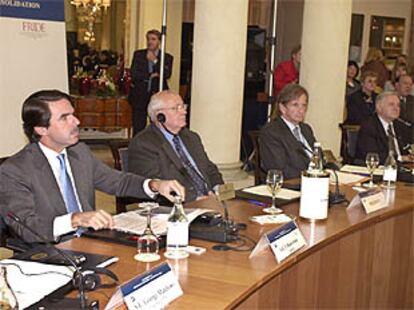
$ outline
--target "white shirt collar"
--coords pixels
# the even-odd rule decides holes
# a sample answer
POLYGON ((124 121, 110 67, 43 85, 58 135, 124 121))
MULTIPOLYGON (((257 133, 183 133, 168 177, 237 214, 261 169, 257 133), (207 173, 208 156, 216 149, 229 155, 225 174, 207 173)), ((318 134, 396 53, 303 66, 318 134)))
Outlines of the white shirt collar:
POLYGON ((63 151, 59 153, 54 150, 51 149, 40 142, 38 142, 38 144, 41 150, 47 158, 49 162, 52 160, 56 160, 57 156, 61 154, 65 154, 65 159, 67 156, 67 152, 66 148, 62 150, 63 151))
POLYGON ((294 129, 294 128, 298 126, 299 127, 300 127, 299 124, 297 125, 289 121, 285 118, 282 115, 281 117, 286 124, 292 132, 294 129))
POLYGON ((392 122, 386 122, 378 113, 378 117, 386 133, 387 133, 388 128, 389 124, 392 124, 392 122))

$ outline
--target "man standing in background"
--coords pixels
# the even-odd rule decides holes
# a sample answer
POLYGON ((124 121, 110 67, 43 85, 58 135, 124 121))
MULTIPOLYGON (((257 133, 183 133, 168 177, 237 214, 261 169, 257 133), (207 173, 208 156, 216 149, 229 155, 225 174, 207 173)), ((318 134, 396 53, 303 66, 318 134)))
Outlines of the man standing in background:
MULTIPOLYGON (((145 128, 147 121, 147 107, 151 96, 159 91, 159 82, 161 55, 160 45, 161 33, 157 30, 153 29, 146 32, 147 48, 135 51, 133 57, 131 67, 132 84, 128 99, 129 103, 132 108, 132 113, 133 135, 136 135, 137 133, 145 128)), ((167 82, 171 75, 173 62, 173 56, 167 53, 165 55, 163 89, 169 89, 167 82)))

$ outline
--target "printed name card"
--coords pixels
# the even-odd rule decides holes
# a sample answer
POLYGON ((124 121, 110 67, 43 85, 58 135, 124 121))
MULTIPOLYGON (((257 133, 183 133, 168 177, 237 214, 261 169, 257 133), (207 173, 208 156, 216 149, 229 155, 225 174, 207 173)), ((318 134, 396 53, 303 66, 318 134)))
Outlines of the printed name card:
POLYGON ((301 248, 307 244, 295 221, 290 221, 290 222, 270 232, 263 235, 250 255, 249 258, 253 257, 264 251, 269 245, 272 250, 274 254, 276 259, 279 263, 301 248))
POLYGON ((302 234, 294 221, 292 221, 279 228, 265 235, 275 256, 278 262, 280 262, 301 248, 307 244, 302 234))
POLYGON ((127 283, 121 286, 121 290, 128 309, 144 310, 148 309, 162 309, 168 305, 171 302, 183 294, 183 292, 177 279, 173 273, 169 264, 166 262, 145 273, 136 277, 127 283))
POLYGON ((367 190, 369 191, 359 193, 358 195, 365 210, 367 214, 374 212, 383 208, 387 207, 388 205, 386 201, 384 193, 379 189, 376 189, 372 190, 367 190))

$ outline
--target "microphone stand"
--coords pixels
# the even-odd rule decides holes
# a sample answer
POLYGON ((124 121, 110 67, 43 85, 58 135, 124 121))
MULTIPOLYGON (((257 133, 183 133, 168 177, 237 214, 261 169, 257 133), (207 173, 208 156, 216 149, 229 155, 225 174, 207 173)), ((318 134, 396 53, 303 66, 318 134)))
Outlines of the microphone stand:
POLYGON ((54 246, 47 240, 29 226, 22 222, 20 218, 12 212, 8 212, 7 215, 11 220, 17 223, 29 231, 35 236, 48 246, 50 246, 70 264, 75 270, 73 278, 73 284, 75 284, 75 279, 78 278, 79 280, 78 290, 79 292, 79 297, 80 309, 85 310, 83 309, 88 309, 87 304, 87 300, 84 288, 84 284, 83 275, 80 269, 75 262, 72 257, 60 249, 54 246))
POLYGON ((338 175, 336 171, 338 167, 333 163, 328 163, 327 161, 324 166, 332 170, 334 174, 335 180, 335 189, 334 193, 330 192, 329 195, 329 204, 331 205, 340 204, 348 201, 343 193, 340 192, 338 175))

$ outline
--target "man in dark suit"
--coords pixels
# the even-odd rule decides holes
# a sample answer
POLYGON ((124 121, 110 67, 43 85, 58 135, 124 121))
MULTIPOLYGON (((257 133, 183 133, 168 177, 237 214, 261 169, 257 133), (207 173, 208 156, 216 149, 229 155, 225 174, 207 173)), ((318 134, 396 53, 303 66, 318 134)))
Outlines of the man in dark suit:
POLYGON ((78 231, 82 228, 91 227, 95 229, 112 228, 113 222, 111 215, 102 210, 95 210, 95 189, 119 196, 129 196, 152 199, 158 192, 171 200, 171 190, 184 196, 184 190, 178 182, 153 180, 136 175, 124 173, 110 168, 95 158, 86 145, 79 143, 78 119, 74 115, 71 96, 56 90, 47 90, 34 93, 25 100, 22 111, 23 126, 30 143, 0 166, 0 213, 14 232, 28 242, 41 241, 20 225, 7 218, 8 212, 13 212, 27 225, 50 241, 57 241, 61 236, 78 231))
MULTIPOLYGON (((161 33, 156 30, 151 30, 146 33, 147 45, 147 49, 138 50, 134 52, 131 67, 131 71, 132 83, 128 99, 129 103, 132 108, 132 114, 133 134, 135 135, 140 131, 145 128, 147 121, 147 107, 151 96, 159 91, 160 66, 161 56, 160 45, 161 33)), ((173 56, 167 53, 165 55, 163 89, 168 89, 167 79, 169 79, 172 72, 173 56)))
POLYGON ((128 171, 152 178, 172 178, 177 180, 185 186, 187 201, 191 201, 204 196, 213 194, 214 187, 219 184, 223 184, 223 179, 215 164, 209 160, 199 136, 195 133, 186 128, 186 106, 180 96, 170 91, 164 91, 152 96, 148 109, 152 124, 145 129, 132 139, 128 149, 128 171))
POLYGON ((361 126, 358 135, 356 150, 356 159, 360 162, 364 162, 368 152, 378 153, 380 160, 380 164, 384 164, 389 152, 389 144, 394 150, 394 154, 398 160, 403 161, 413 160, 414 158, 409 152, 408 129, 406 125, 397 120, 400 113, 400 104, 398 96, 395 92, 384 92, 377 96, 376 105, 376 113, 365 121, 361 126))
POLYGON ((272 169, 277 169, 282 171, 285 179, 299 178, 302 171, 307 169, 309 164, 315 138, 311 127, 303 122, 305 117, 308 103, 308 94, 305 88, 297 84, 290 84, 283 89, 278 98, 278 107, 280 116, 276 117, 261 130, 259 137, 259 143, 261 158, 261 167, 266 171, 272 169))
POLYGON ((397 78, 395 85, 396 90, 398 95, 400 99, 400 119, 411 129, 410 132, 411 137, 410 142, 414 144, 414 96, 410 94, 412 93, 413 81, 412 77, 409 75, 402 75, 397 78))

